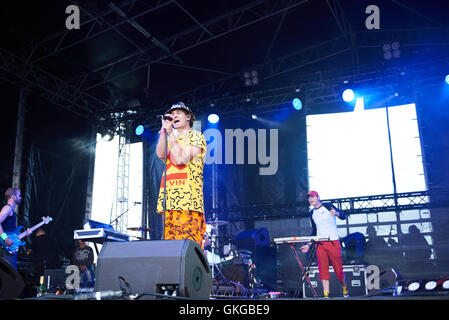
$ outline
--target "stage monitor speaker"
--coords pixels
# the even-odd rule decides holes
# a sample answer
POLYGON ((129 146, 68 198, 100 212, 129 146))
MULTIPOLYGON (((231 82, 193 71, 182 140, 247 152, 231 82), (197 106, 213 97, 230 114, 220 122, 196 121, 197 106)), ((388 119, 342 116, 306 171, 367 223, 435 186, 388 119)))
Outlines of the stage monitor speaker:
POLYGON ((19 273, 4 259, 0 257, 0 299, 14 299, 19 297, 22 293, 24 289, 25 285, 23 279, 19 273))
MULTIPOLYGON (((207 260, 200 246, 192 240, 146 240, 144 241, 118 242, 108 242, 104 243, 97 261, 95 291, 111 290, 116 291, 121 290, 119 277, 123 277, 129 284, 133 294, 155 293, 160 294, 177 292, 177 296, 187 297, 195 299, 208 299, 211 293, 213 279, 207 260)), ((159 297, 152 295, 145 295, 140 299, 154 299, 159 297)))

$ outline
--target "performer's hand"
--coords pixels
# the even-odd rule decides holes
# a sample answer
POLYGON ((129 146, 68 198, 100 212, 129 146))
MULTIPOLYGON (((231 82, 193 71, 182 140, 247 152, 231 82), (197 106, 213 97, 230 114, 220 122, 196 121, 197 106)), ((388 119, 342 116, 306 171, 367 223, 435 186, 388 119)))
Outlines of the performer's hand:
POLYGON ((300 251, 303 253, 307 253, 310 247, 309 245, 305 245, 301 247, 300 246, 300 251))
POLYGON ((331 215, 333 216, 337 216, 338 217, 339 216, 339 212, 337 211, 332 207, 330 211, 331 215))
POLYGON ((33 232, 28 228, 27 228, 26 233, 27 237, 28 236, 33 232))
MULTIPOLYGON (((161 119, 161 121, 162 125, 161 130, 165 130, 165 131, 167 134, 168 135, 172 133, 173 129, 173 121, 172 121, 161 119)), ((168 114, 164 116, 170 116, 168 114)))
POLYGON ((6 238, 4 241, 4 243, 8 246, 10 246, 14 244, 13 240, 9 238, 6 238))

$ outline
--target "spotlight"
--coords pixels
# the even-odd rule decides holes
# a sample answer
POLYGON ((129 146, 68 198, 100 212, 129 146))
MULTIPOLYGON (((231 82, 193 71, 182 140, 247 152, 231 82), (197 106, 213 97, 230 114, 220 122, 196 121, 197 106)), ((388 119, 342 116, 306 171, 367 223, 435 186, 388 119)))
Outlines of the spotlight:
POLYGON ((144 132, 144 126, 142 125, 138 125, 135 130, 135 134, 139 136, 143 134, 142 133, 144 132))
POLYGON ((257 115, 253 114, 252 117, 252 119, 258 119, 257 115))
POLYGON ((439 295, 437 294, 447 295, 449 288, 449 278, 441 278, 439 279, 430 279, 408 280, 403 280, 396 282, 396 287, 393 293, 394 296, 421 295, 439 295))
POLYGON ((114 136, 114 133, 112 131, 108 130, 108 131, 102 133, 101 135, 101 139, 105 141, 109 141, 113 140, 114 136))
POLYGON ((258 71, 254 70, 250 72, 246 72, 243 74, 244 80, 244 85, 248 87, 254 85, 258 85, 259 83, 258 71))
POLYGON ((432 281, 434 280, 427 282, 425 285, 425 289, 429 291, 432 290, 434 290, 437 286, 437 281, 432 281))
POLYGON ((210 114, 208 117, 209 124, 210 123, 214 124, 217 123, 219 120, 219 116, 216 114, 210 114))
POLYGON ((347 89, 343 91, 342 97, 345 102, 350 102, 354 100, 355 96, 354 91, 350 89, 347 89))
POLYGON ((410 283, 408 287, 408 290, 413 292, 417 291, 420 287, 420 283, 416 281, 411 283, 410 283))
POLYGON ((447 76, 446 74, 445 81, 448 85, 449 83, 449 73, 447 76))
POLYGON ((400 49, 400 43, 398 42, 394 42, 391 44, 387 43, 383 45, 384 59, 386 60, 390 60, 394 57, 395 58, 400 58, 401 54, 400 49))
POLYGON ((296 99, 293 99, 292 103, 294 108, 297 110, 301 110, 302 108, 302 103, 300 99, 298 98, 294 98, 296 99))
POLYGON ((449 279, 447 280, 445 280, 442 285, 442 288, 446 290, 449 290, 449 279))

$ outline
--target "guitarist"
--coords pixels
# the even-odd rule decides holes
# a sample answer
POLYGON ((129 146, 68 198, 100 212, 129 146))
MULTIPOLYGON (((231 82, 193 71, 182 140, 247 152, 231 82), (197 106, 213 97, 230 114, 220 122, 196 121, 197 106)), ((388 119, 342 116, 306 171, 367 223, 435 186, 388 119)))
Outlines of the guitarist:
MULTIPOLYGON (((16 205, 20 204, 21 200, 21 194, 20 189, 16 188, 8 188, 5 193, 6 206, 5 204, 0 211, 0 236, 4 243, 9 246, 13 244, 12 240, 8 238, 8 232, 11 232, 15 230, 17 226, 17 217, 15 213, 16 205)), ((6 260, 17 270, 17 254, 11 255, 4 251, 4 249, 0 246, 0 256, 6 260)), ((29 229, 27 229, 27 236, 31 233, 29 229)))

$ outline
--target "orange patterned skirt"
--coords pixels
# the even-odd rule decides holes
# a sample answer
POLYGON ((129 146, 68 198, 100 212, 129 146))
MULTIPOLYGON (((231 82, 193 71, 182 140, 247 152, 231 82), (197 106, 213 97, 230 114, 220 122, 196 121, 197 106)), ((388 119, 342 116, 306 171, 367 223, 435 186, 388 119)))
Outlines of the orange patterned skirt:
POLYGON ((188 210, 167 210, 165 216, 165 231, 164 240, 182 240, 189 239, 194 241, 198 243, 203 250, 203 241, 206 229, 206 223, 204 214, 200 212, 188 210))

